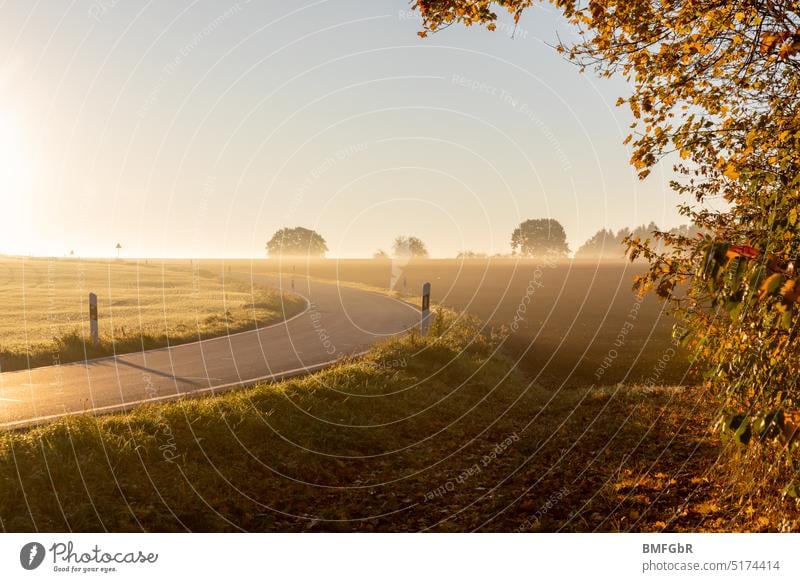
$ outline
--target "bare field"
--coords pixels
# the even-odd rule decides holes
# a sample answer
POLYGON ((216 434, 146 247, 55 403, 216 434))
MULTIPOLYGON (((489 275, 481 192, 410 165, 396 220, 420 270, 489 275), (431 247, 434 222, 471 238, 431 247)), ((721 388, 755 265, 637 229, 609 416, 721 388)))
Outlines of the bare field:
POLYGON ((141 262, 2 257, 0 263, 0 368, 4 370, 75 361, 90 357, 141 350, 238 332, 277 321, 300 311, 305 304, 296 297, 234 281, 223 282, 221 278, 195 265, 165 265, 158 261, 141 262), (98 294, 100 345, 95 348, 88 341, 88 292, 98 294))
POLYGON ((674 346, 672 338, 673 319, 663 312, 663 304, 651 295, 639 301, 631 289, 634 276, 644 271, 645 265, 629 263, 582 263, 538 264, 530 260, 496 259, 391 261, 387 260, 301 260, 203 261, 203 267, 212 271, 245 274, 281 273, 286 277, 295 277, 299 289, 305 276, 362 284, 385 289, 392 288, 402 294, 418 295, 424 281, 432 282, 432 301, 473 314, 496 327, 504 326, 511 332, 506 348, 519 359, 519 366, 539 383, 548 386, 614 385, 621 382, 654 385, 689 383, 687 356, 674 346))

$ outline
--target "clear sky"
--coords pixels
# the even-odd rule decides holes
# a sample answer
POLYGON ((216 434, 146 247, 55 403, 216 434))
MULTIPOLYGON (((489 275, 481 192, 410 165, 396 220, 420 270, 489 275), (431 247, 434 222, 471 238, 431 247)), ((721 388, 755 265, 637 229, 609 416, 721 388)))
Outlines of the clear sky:
POLYGON ((335 257, 369 256, 401 233, 422 238, 434 256, 454 256, 460 249, 508 253, 511 230, 524 218, 552 217, 563 223, 573 250, 601 227, 619 228, 653 220, 664 227, 684 223, 674 210, 678 198, 668 189, 669 163, 640 183, 629 165, 624 139, 631 115, 613 102, 628 90, 624 83, 582 74, 547 45, 575 35, 547 5, 525 14, 513 38, 505 20, 496 32, 453 27, 422 40, 415 35, 420 25, 405 0, 230 1, 226 0, 7 0, 0 27, 0 254, 111 256, 118 241, 128 257, 260 257, 271 234, 280 227, 301 225, 320 231, 335 257))

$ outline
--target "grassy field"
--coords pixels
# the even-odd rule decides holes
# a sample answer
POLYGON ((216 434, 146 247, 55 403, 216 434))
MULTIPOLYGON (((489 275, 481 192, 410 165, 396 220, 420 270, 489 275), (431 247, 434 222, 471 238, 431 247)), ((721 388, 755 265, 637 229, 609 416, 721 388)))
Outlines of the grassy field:
POLYGON ((407 264, 381 260, 301 260, 234 261, 204 263, 204 267, 216 272, 227 270, 242 273, 282 273, 287 277, 295 276, 299 283, 304 276, 356 283, 418 295, 425 280, 432 282, 432 301, 474 315, 495 327, 505 326, 511 333, 504 348, 516 359, 521 370, 541 384, 550 387, 612 386, 618 383, 660 385, 691 384, 687 355, 674 346, 672 338, 673 319, 663 312, 663 303, 650 295, 640 302, 631 289, 634 276, 643 272, 644 265, 628 263, 580 263, 540 264, 527 260, 498 259, 484 260, 413 260, 407 264))
POLYGON ((620 531, 777 529, 797 526, 797 509, 786 500, 779 509, 785 523, 758 521, 763 514, 759 498, 742 500, 718 483, 720 442, 710 427, 713 416, 702 393, 684 388, 577 388, 554 391, 529 383, 509 358, 496 350, 503 338, 479 333, 480 324, 447 313, 438 319, 432 337, 407 336, 378 345, 365 357, 307 377, 200 400, 191 400, 145 408, 121 416, 68 418, 44 427, 0 436, 0 526, 5 531, 420 531, 620 531))
POLYGON ((157 262, 88 261, 60 259, 0 258, 0 367, 3 371, 82 360, 88 358, 160 347, 243 331, 284 319, 302 310, 306 303, 294 296, 236 281, 223 282, 222 278, 195 265, 164 265, 157 262), (88 340, 88 292, 98 294, 100 344, 95 348, 88 340))
MULTIPOLYGON (((424 279, 433 281, 435 302, 465 308, 491 322, 443 309, 430 338, 408 335, 377 345, 362 359, 347 361, 311 376, 207 398, 144 407, 125 415, 67 418, 39 428, 0 435, 0 528, 4 531, 700 531, 791 531, 800 523, 797 502, 776 495, 776 485, 786 481, 786 471, 758 452, 729 451, 714 426, 719 413, 708 396, 688 383, 686 358, 671 345, 671 322, 651 299, 640 302, 629 292, 630 279, 639 267, 578 265, 540 266, 525 262, 421 261, 405 265, 397 280, 410 296, 424 279), (612 347, 618 354, 604 363, 612 347)), ((80 303, 90 287, 115 289, 100 316, 111 311, 115 333, 124 315, 134 334, 168 332, 186 340, 198 333, 223 333, 232 320, 251 326, 254 300, 246 284, 223 285, 219 276, 282 271, 300 287, 305 275, 386 289, 392 277, 391 264, 369 261, 323 261, 307 266, 278 265, 276 261, 143 265, 27 260, 9 273, 25 273, 24 285, 9 276, 9 289, 26 289, 25 306, 34 296, 42 306, 80 303)), ((70 308, 37 310, 42 346, 56 321, 60 333, 70 333, 70 308)))

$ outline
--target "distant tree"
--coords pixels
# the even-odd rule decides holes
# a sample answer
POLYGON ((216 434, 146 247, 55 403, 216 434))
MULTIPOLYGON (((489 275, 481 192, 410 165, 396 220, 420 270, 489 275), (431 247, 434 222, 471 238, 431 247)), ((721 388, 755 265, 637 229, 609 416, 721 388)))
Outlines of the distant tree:
POLYGON ((382 259, 387 259, 390 257, 389 256, 384 250, 380 249, 373 253, 373 259, 384 260, 382 259))
POLYGON ((422 240, 413 236, 398 236, 393 243, 393 251, 396 257, 404 257, 425 258, 429 256, 426 246, 422 240))
POLYGON ((638 237, 642 239, 642 240, 646 239, 653 238, 653 233, 659 231, 659 227, 655 223, 651 221, 648 225, 641 225, 635 228, 632 232, 630 236, 634 237, 638 237))
POLYGON ((673 228, 669 232, 670 234, 676 236, 680 236, 691 239, 697 238, 698 235, 702 235, 707 231, 693 224, 688 224, 673 228))
POLYGON ((271 256, 291 255, 300 256, 308 256, 319 257, 324 255, 328 250, 325 239, 315 231, 301 227, 283 228, 274 233, 274 234, 266 246, 267 253, 271 256))
POLYGON ((484 253, 476 252, 470 250, 466 250, 458 253, 456 258, 461 259, 467 259, 486 258, 488 254, 484 253))
POLYGON ((575 254, 575 259, 615 259, 620 260, 624 259, 625 249, 622 245, 621 239, 615 235, 613 231, 609 229, 601 229, 580 247, 575 254))
POLYGON ((563 258, 570 252, 566 240, 566 234, 564 228, 557 220, 541 218, 543 219, 530 219, 523 222, 514 230, 511 240, 511 246, 514 253, 524 256, 539 257, 563 258))
MULTIPOLYGON (((575 253, 575 258, 582 259, 621 260, 625 259, 626 239, 639 239, 640 241, 651 240, 650 247, 661 252, 667 249, 663 240, 653 240, 655 232, 660 232, 659 226, 652 222, 646 225, 640 225, 632 230, 628 227, 620 229, 615 235, 611 229, 601 229, 581 246, 575 253)), ((704 231, 693 225, 684 225, 667 230, 670 235, 688 238, 694 238, 704 231)))

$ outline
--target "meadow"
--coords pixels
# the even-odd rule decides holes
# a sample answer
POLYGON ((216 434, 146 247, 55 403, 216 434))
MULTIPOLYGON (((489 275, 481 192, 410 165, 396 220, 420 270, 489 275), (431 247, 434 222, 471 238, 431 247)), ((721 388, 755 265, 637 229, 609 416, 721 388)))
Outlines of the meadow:
POLYGON ((237 281, 226 281, 194 264, 168 265, 155 261, 142 262, 2 257, 0 263, 0 368, 4 371, 83 360, 89 358, 154 348, 244 331, 281 320, 302 310, 306 303, 295 296, 237 281), (88 295, 91 291, 98 295, 100 341, 96 347, 89 340, 88 295))

